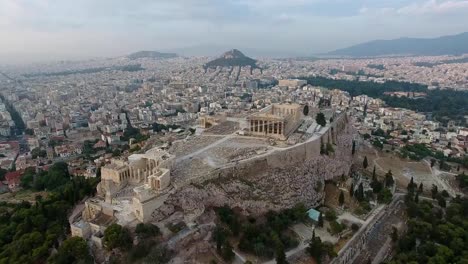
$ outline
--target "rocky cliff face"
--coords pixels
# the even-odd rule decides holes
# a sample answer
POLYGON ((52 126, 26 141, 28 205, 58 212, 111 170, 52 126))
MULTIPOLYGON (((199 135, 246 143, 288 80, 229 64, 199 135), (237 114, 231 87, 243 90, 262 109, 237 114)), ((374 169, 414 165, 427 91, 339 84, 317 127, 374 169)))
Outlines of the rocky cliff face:
POLYGON ((200 184, 192 184, 176 191, 169 197, 165 204, 153 214, 156 221, 162 219, 178 210, 182 210, 186 221, 191 221, 199 216, 209 207, 227 205, 240 208, 247 213, 255 215, 264 213, 269 210, 278 210, 291 207, 298 203, 303 203, 309 207, 318 206, 324 197, 324 181, 348 174, 352 163, 351 150, 353 129, 348 126, 337 137, 334 154, 329 156, 321 155, 299 162, 290 162, 279 168, 271 168, 263 158, 248 164, 218 171, 218 176, 214 179, 208 180, 200 184))

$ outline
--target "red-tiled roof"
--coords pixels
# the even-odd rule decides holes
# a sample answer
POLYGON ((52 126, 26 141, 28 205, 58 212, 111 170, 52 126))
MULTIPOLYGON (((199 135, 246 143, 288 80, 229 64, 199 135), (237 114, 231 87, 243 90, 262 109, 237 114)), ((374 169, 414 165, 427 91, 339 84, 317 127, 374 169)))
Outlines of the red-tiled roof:
POLYGON ((22 175, 24 172, 23 170, 19 170, 17 171, 9 172, 5 175, 5 179, 8 183, 9 184, 15 183, 19 183, 20 180, 22 175))

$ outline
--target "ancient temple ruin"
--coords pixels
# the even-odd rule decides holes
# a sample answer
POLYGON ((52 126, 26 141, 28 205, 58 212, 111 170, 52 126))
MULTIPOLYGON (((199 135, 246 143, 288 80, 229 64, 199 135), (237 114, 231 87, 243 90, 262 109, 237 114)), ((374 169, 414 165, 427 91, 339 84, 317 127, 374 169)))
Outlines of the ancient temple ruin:
POLYGON ((300 126, 303 109, 303 106, 296 104, 273 104, 252 115, 247 118, 248 130, 249 135, 256 136, 269 137, 281 140, 286 140, 290 134, 296 130, 300 126))
POLYGON ((97 245, 101 244, 100 239, 106 227, 115 222, 122 224, 128 224, 135 221, 144 222, 151 220, 151 213, 162 205, 167 196, 171 180, 170 178, 172 165, 174 156, 159 148, 155 148, 143 154, 134 154, 128 157, 127 161, 115 159, 101 169, 101 181, 97 187, 97 196, 89 199, 85 202, 85 206, 81 213, 72 216, 71 223, 71 227, 72 235, 79 236, 93 240, 97 245))

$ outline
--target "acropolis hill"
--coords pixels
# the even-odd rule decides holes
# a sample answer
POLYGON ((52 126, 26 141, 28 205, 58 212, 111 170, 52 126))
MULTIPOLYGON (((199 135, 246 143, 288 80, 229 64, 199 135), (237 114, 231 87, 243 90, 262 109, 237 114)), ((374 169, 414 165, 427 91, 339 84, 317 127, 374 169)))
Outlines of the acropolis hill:
POLYGON ((316 123, 314 118, 319 109, 313 109, 304 117, 303 106, 296 104, 273 105, 247 116, 201 116, 200 127, 194 135, 184 140, 176 141, 167 149, 155 148, 143 154, 130 155, 127 160, 114 160, 103 168, 97 196, 87 201, 83 213, 76 215, 72 228, 72 234, 90 238, 99 245, 103 230, 111 223, 116 222, 122 225, 135 225, 140 222, 159 222, 169 218, 181 220, 190 223, 202 215, 208 207, 227 205, 240 208, 251 214, 258 214, 271 210, 277 210, 290 207, 300 202, 309 207, 317 206, 323 199, 324 181, 348 173, 351 165, 351 148, 353 136, 347 113, 331 109, 322 109, 327 121, 326 126, 322 127, 316 123), (321 153, 325 145, 333 149, 327 155, 321 153))

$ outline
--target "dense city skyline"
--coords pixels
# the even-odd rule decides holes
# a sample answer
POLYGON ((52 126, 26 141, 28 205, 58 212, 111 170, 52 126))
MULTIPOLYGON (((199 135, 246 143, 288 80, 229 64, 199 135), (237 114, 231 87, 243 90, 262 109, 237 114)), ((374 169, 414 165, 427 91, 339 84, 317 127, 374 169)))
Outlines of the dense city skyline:
POLYGON ((298 0, 290 1, 252 1, 240 0, 218 1, 207 0, 199 1, 141 1, 137 3, 128 1, 82 1, 78 2, 43 0, 24 1, 0 0, 0 34, 7 37, 0 44, 0 60, 6 63, 29 62, 65 59, 84 59, 96 57, 115 57, 139 50, 179 51, 188 55, 213 55, 211 50, 230 48, 250 49, 264 56, 302 56, 324 52, 375 39, 390 39, 402 37, 433 37, 464 32, 468 21, 468 1, 463 0, 381 1, 351 1, 343 0, 325 1, 321 0, 309 1, 298 0))

